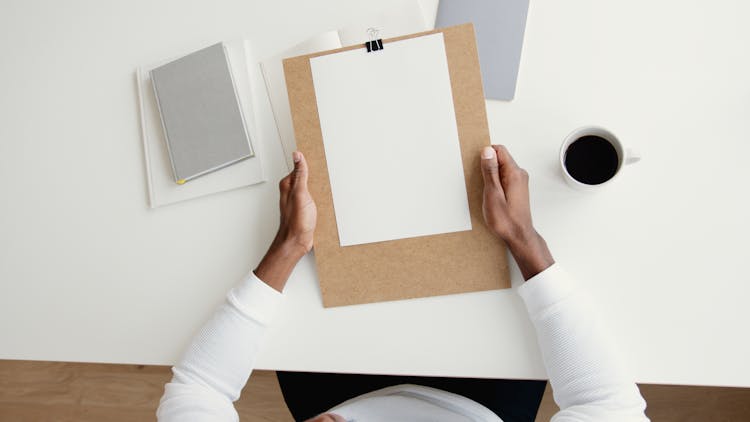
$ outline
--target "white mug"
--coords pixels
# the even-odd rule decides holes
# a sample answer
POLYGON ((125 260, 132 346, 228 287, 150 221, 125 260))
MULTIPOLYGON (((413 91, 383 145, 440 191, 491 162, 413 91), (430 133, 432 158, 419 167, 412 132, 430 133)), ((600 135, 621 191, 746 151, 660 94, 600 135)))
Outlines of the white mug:
POLYGON ((634 150, 625 148, 617 137, 612 133, 604 128, 593 126, 585 126, 577 129, 572 132, 566 137, 561 146, 559 160, 564 179, 572 187, 581 190, 595 190, 611 183, 621 172, 624 165, 632 164, 638 162, 642 157, 634 150), (600 137, 610 142, 617 152, 618 158, 618 165, 615 174, 608 180, 599 184, 588 184, 580 182, 571 176, 566 168, 565 163, 566 154, 569 146, 574 142, 585 136, 595 136, 600 137))

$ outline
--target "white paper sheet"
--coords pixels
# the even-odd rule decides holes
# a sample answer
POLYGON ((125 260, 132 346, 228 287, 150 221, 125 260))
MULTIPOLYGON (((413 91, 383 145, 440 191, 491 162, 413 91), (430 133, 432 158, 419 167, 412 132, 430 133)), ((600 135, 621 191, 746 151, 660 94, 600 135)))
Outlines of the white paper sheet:
POLYGON ((363 48, 310 59, 340 241, 343 246, 468 230, 471 224, 443 35, 441 33, 386 44, 383 51, 369 53, 363 48))

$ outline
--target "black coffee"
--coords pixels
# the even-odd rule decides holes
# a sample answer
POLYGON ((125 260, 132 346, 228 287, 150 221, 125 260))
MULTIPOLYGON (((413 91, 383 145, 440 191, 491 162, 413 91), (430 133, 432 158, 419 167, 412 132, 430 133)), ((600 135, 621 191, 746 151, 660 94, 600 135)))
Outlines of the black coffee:
POLYGON ((592 135, 588 135, 580 138, 569 145, 565 155, 564 163, 569 174, 576 180, 584 184, 595 185, 603 183, 612 178, 617 172, 619 163, 618 154, 614 146, 607 140, 601 137, 592 135))

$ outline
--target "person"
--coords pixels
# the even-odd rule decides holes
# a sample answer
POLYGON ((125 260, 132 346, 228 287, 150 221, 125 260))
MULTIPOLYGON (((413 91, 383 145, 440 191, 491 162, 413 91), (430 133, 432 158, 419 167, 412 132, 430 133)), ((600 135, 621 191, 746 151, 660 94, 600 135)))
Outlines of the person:
MULTIPOLYGON (((560 410, 551 420, 558 421, 647 421, 645 410, 646 404, 584 292, 553 258, 545 241, 532 225, 527 172, 518 166, 505 146, 493 145, 482 150, 480 160, 484 184, 483 213, 486 224, 495 235, 506 243, 526 282, 516 290, 523 300, 534 327, 555 398, 560 410)), ((286 282, 295 265, 312 247, 317 215, 315 203, 308 190, 308 163, 299 151, 293 154, 294 170, 279 183, 281 220, 277 235, 256 269, 228 293, 225 301, 195 337, 179 363, 173 367, 173 378, 165 387, 157 412, 159 421, 236 421, 240 419, 233 405, 249 377, 265 331, 272 322, 286 282)), ((515 406, 513 401, 504 403, 504 409, 483 404, 464 395, 429 386, 418 381, 368 392, 314 414, 306 415, 313 422, 336 421, 495 421, 534 420, 539 404, 537 398, 531 415, 516 419, 508 408, 515 406)), ((311 385, 318 395, 296 398, 305 402, 336 388, 331 385, 311 385)), ((290 409, 298 421, 304 417, 290 409)), ((295 402, 285 392, 286 403, 295 402)), ((541 400, 541 392, 537 387, 534 392, 541 400)), ((473 380, 480 384, 489 380, 473 380)))

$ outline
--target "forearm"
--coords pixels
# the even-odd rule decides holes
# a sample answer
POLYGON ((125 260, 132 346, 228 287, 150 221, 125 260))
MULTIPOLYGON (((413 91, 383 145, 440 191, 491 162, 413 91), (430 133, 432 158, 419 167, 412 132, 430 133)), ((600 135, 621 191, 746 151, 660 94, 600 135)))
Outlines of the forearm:
POLYGON ((195 336, 179 363, 173 367, 174 378, 166 387, 157 415, 161 421, 184 420, 200 415, 219 415, 233 412, 231 402, 237 399, 251 372, 265 331, 274 317, 282 295, 251 274, 228 293, 227 298, 195 336))
POLYGON ((557 416, 562 419, 573 414, 579 419, 588 420, 616 419, 616 417, 625 417, 629 420, 645 420, 645 404, 633 380, 624 367, 612 342, 588 300, 558 265, 554 265, 530 280, 519 288, 519 294, 523 297, 535 328, 556 401, 562 410, 557 416))
POLYGON ((304 255, 307 252, 292 240, 286 239, 284 234, 280 232, 274 240, 271 246, 257 267, 254 272, 258 278, 279 292, 282 292, 288 279, 297 263, 304 255))
POLYGON ((302 153, 294 152, 295 170, 280 181, 280 196, 279 200, 281 219, 278 232, 268 251, 254 272, 228 293, 226 300, 193 339, 181 361, 173 368, 174 376, 171 382, 167 384, 157 414, 160 421, 206 420, 216 421, 225 420, 237 421, 238 417, 231 403, 237 399, 253 368, 263 335, 274 316, 281 299, 281 293, 298 260, 312 248, 317 213, 315 205, 307 189, 307 164, 302 153))
POLYGON ((553 265, 555 261, 554 260, 543 237, 537 233, 532 226, 527 228, 518 230, 518 233, 506 240, 511 253, 521 272, 524 280, 528 280, 553 265))

